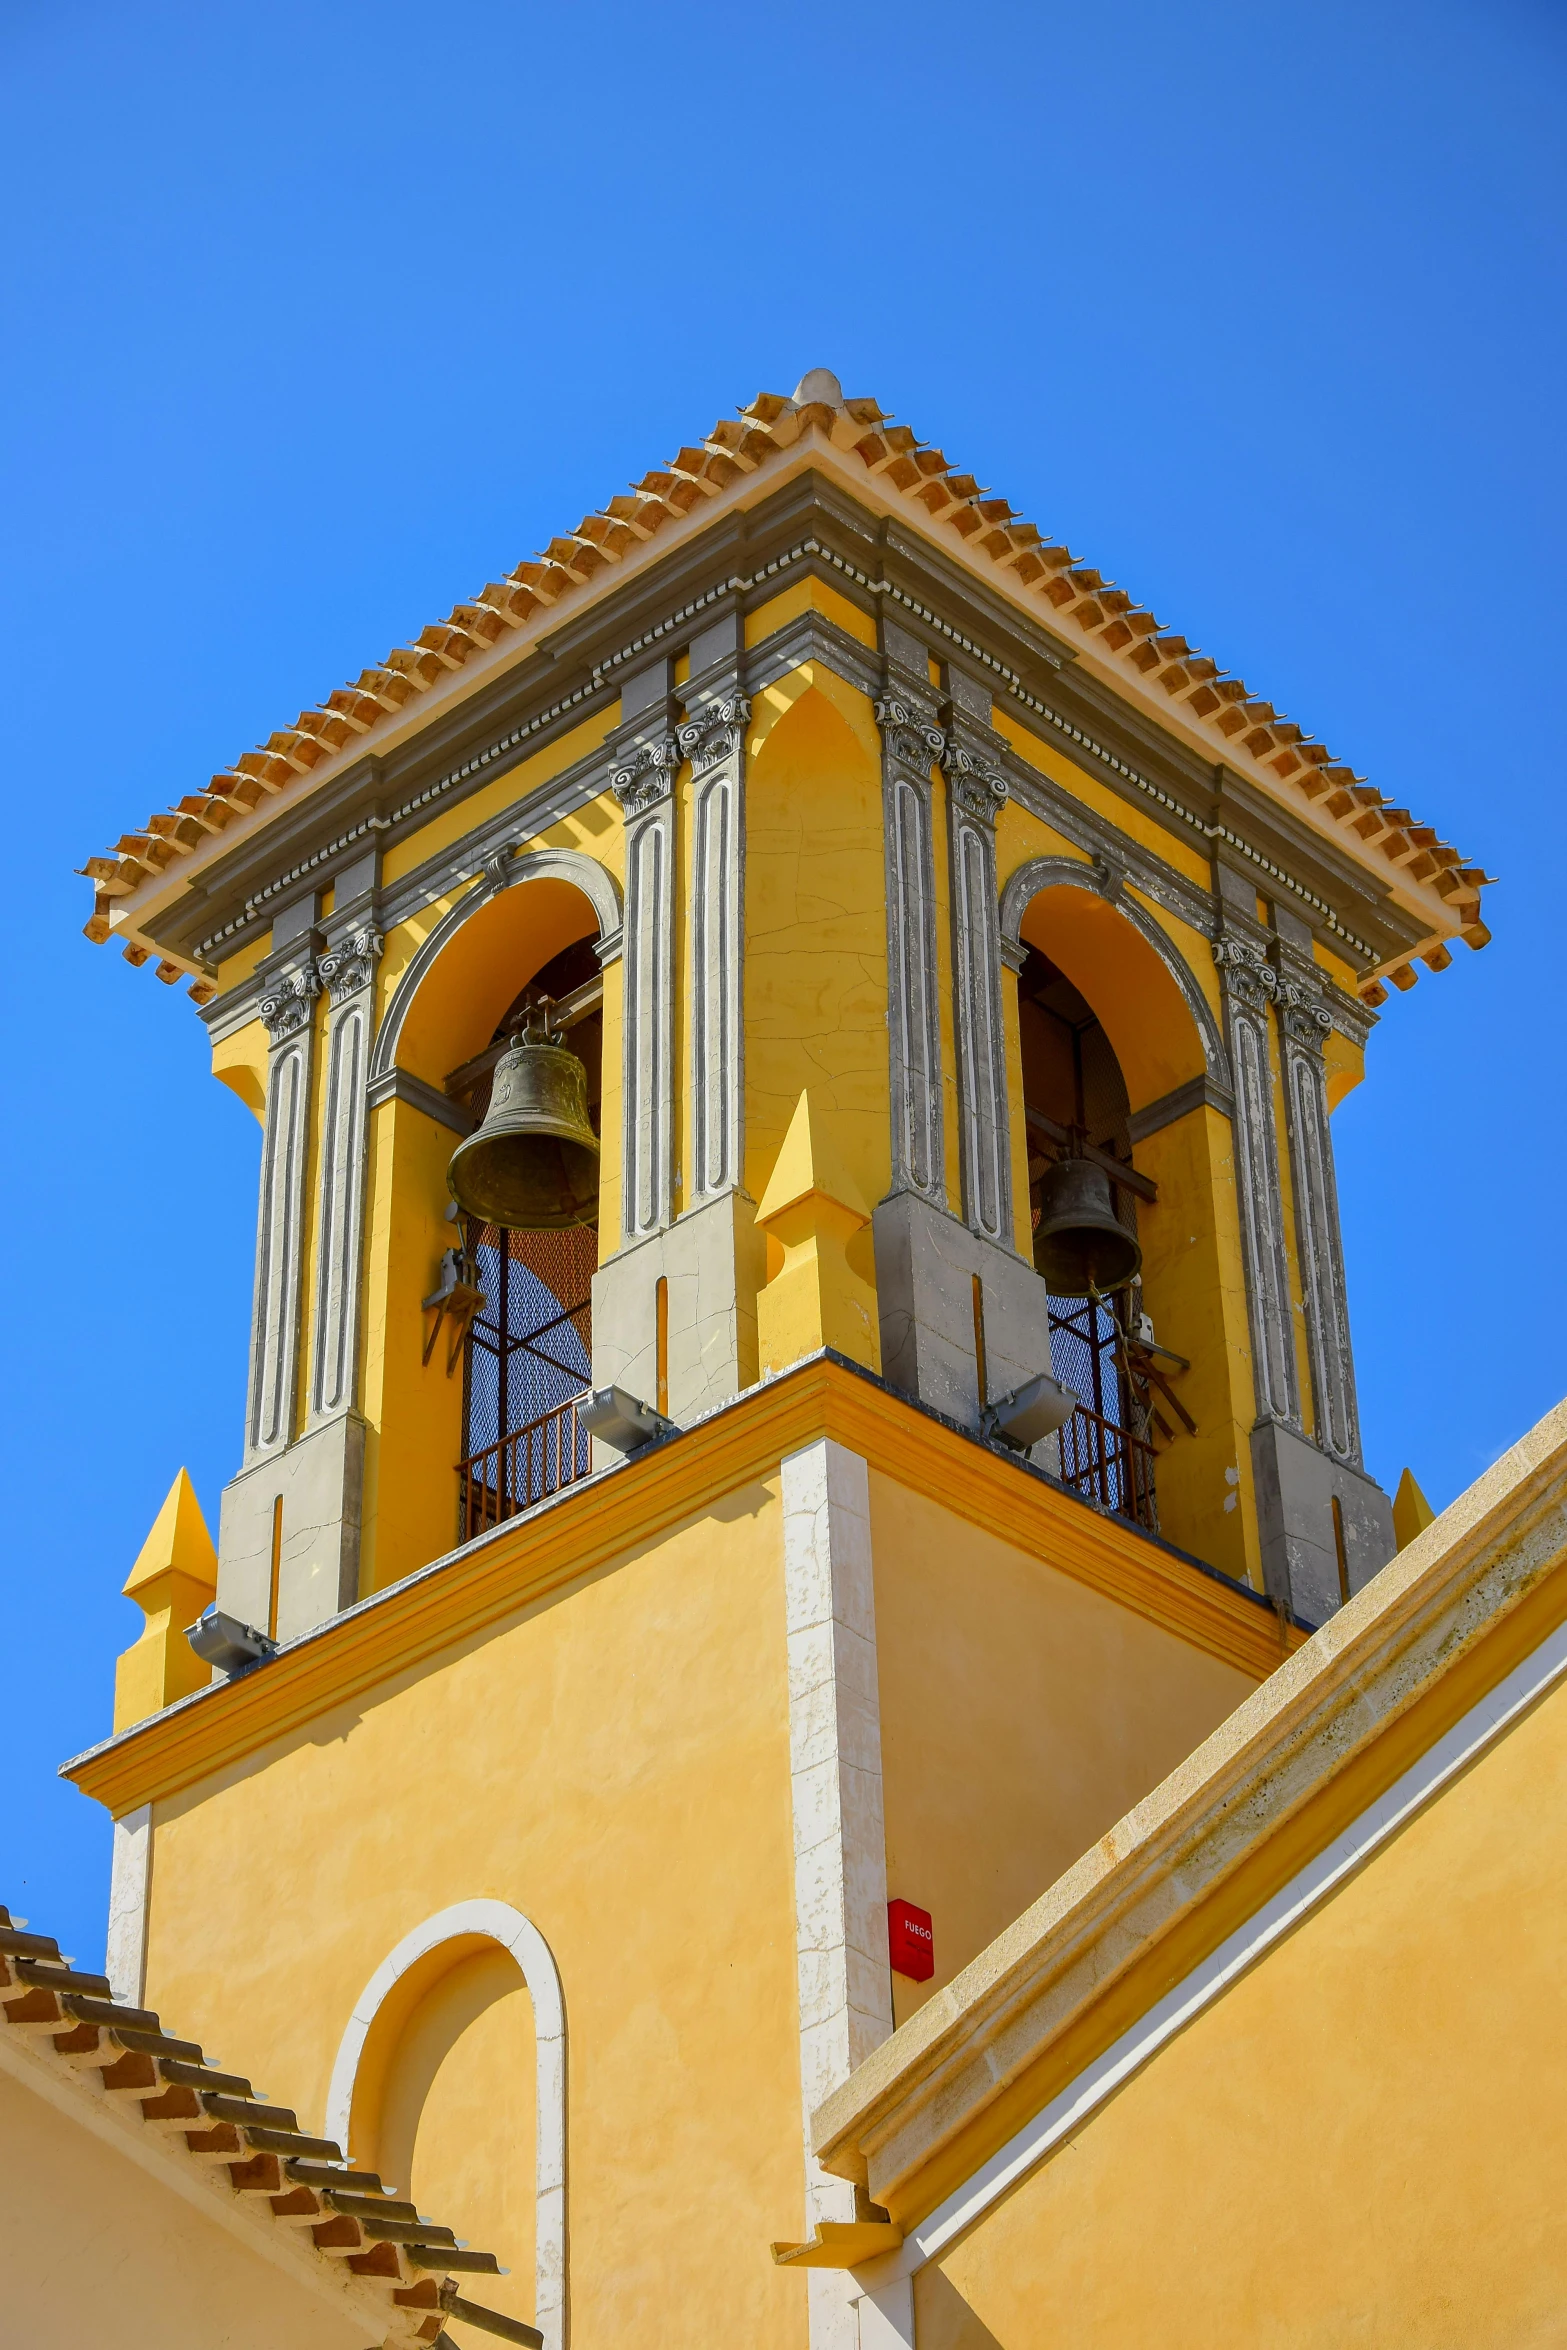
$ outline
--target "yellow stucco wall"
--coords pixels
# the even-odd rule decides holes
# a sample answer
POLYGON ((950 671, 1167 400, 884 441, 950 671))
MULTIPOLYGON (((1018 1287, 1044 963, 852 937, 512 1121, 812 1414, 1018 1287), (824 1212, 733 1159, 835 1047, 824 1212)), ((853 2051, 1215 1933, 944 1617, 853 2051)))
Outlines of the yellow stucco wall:
POLYGON ((937 1972, 927 1985, 894 1977, 895 2020, 902 2022, 958 1972, 1251 1692, 1253 1679, 979 1528, 872 1470, 871 1498, 889 1896, 903 1896, 932 1912, 937 1972))
POLYGON ((210 2213, 4 2070, 0 2072, 0 2340, 21 2350, 195 2350, 366 2350, 370 2320, 336 2308, 230 2232, 210 2213))
MULTIPOLYGON (((404 1936, 439 1910, 475 1897, 500 1899, 525 1912, 549 1943, 562 1979, 568 2021, 573 2332, 579 2350, 636 2339, 802 2342, 798 2289, 758 2249, 803 2197, 781 1533, 775 1483, 744 1487, 683 1528, 286 1739, 156 1807, 148 1998, 318 2127, 337 2043, 366 1981, 404 1936)), ((531 2241, 516 2182, 493 2174, 526 2162, 532 2131, 526 1997, 490 1962, 448 1981, 405 2033, 407 2077, 387 2095, 389 2159, 403 2160, 410 2108, 423 2106, 411 2160, 419 2200, 477 2242, 490 2224, 513 2276, 481 2295, 522 2316, 532 2314, 531 2241)))
POLYGON ((1567 2267, 1559 2188, 1567 2169, 1567 2072, 1559 2023, 1567 2003, 1567 1860, 1559 1825, 1567 1810, 1567 1693, 1555 1691, 1168 2046, 916 2285, 917 2350, 1212 2350, 1211 2345, 1419 2345, 1421 2350, 1553 2344, 1561 2339, 1567 2267))

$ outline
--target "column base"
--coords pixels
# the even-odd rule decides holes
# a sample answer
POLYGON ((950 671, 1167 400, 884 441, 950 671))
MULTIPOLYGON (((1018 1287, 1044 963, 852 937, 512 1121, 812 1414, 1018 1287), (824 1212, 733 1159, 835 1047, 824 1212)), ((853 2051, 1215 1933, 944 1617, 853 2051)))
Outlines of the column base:
POLYGON ((358 1413, 344 1413, 311 1429, 292 1444, 244 1469, 224 1490, 221 1503, 217 1605, 258 1629, 267 1630, 271 1603, 274 1515, 276 1500, 282 1499, 276 1637, 286 1643, 339 1613, 357 1598, 362 1504, 365 1426, 358 1413))
POLYGON ((1338 1500, 1350 1594, 1357 1592, 1393 1557, 1396 1547, 1389 1496, 1365 1472, 1332 1460, 1307 1437, 1277 1422, 1259 1422, 1252 1432, 1251 1445, 1265 1583, 1269 1594, 1311 1624, 1320 1625, 1343 1604, 1332 1501, 1338 1500))
POLYGON ((978 1427, 981 1409, 974 1285, 976 1275, 981 1287, 985 1360, 985 1400, 996 1401, 1038 1373, 1051 1371, 1047 1288, 1035 1269, 1012 1251, 980 1237, 952 1215, 909 1192, 891 1194, 877 1206, 872 1217, 883 1377, 965 1427, 978 1427))

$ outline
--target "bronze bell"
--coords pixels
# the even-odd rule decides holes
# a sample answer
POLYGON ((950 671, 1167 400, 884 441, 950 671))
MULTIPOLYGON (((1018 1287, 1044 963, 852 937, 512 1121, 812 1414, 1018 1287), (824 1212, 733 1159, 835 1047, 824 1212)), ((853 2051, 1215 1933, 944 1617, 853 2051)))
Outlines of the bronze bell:
POLYGON ((1115 1214, 1109 1176, 1100 1166, 1082 1157, 1063 1157, 1048 1169, 1041 1186, 1041 1218, 1035 1235, 1034 1262, 1051 1292, 1063 1296, 1105 1295, 1126 1285, 1138 1275, 1143 1257, 1136 1239, 1115 1214))
POLYGON ((490 1104, 480 1127, 457 1146, 447 1169, 448 1188, 462 1209, 480 1222, 516 1230, 557 1230, 597 1222, 599 1145, 588 1118, 585 1065, 548 1026, 548 1003, 530 1007, 524 1035, 514 1038, 495 1066, 490 1104))

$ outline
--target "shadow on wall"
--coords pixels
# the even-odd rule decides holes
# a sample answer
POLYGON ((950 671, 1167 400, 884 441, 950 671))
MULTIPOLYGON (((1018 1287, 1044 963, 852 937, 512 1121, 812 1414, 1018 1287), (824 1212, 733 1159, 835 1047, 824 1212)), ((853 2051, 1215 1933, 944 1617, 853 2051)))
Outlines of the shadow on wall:
POLYGON ((468 2241, 495 2250, 509 2276, 485 2280, 483 2300, 507 2314, 532 2320, 535 2288, 535 2036, 532 2006, 521 1970, 508 1952, 492 1945, 462 1957, 432 1984, 404 2023, 387 2068, 376 2135, 375 2166, 423 2211, 439 2211, 468 2241))
POLYGON ((968 2302, 939 2267, 933 2264, 920 2271, 913 2282, 918 2350, 1022 2350, 1019 2344, 1004 2345, 975 2313, 968 2302))

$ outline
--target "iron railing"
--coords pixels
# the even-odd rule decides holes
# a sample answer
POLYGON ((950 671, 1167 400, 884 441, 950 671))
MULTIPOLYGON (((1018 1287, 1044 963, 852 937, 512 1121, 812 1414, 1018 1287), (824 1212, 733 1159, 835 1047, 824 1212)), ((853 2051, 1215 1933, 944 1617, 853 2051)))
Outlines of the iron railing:
POLYGON ((1079 1398, 1072 1416, 1059 1432, 1060 1477, 1069 1488, 1155 1533, 1159 1531, 1154 1472, 1154 1451, 1146 1433, 1149 1422, 1147 1399, 1136 1377, 1115 1299, 1054 1300, 1049 1315, 1054 1376, 1079 1398))
POLYGON ((576 1418, 580 1393, 457 1464, 459 1487, 459 1542, 467 1541, 585 1476, 591 1467, 591 1440, 576 1418))

